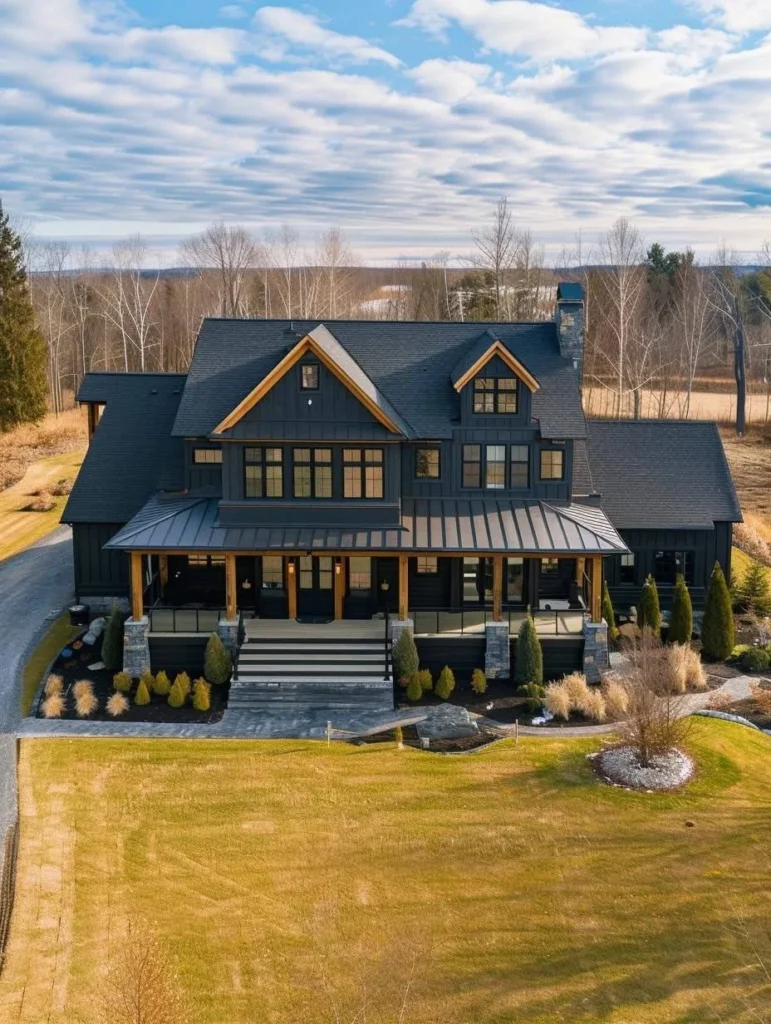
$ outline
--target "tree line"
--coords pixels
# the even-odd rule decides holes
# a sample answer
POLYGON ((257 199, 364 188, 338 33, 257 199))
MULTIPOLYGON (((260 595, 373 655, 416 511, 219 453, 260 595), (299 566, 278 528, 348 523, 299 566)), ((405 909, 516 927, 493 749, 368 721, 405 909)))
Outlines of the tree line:
MULTIPOLYGON (((184 371, 188 367, 203 316, 304 319, 482 320, 503 322, 548 320, 553 316, 558 279, 580 281, 585 287, 587 323, 584 379, 597 412, 611 416, 691 415, 693 395, 709 378, 717 388, 736 387, 740 412, 747 381, 756 393, 762 389, 771 408, 771 250, 766 245, 754 273, 743 273, 730 253, 721 249, 709 263, 699 263, 691 250, 667 253, 659 243, 646 246, 637 227, 619 219, 589 253, 580 240, 563 252, 555 267, 547 267, 543 247, 516 224, 510 204, 502 198, 471 237, 469 255, 458 268, 445 252, 416 266, 365 267, 338 228, 329 228, 311 251, 303 250, 297 232, 289 227, 257 237, 242 226, 216 223, 180 244, 176 269, 162 271, 149 245, 138 236, 117 244, 108 255, 62 242, 37 242, 13 230, 6 216, 0 242, 0 269, 15 266, 16 291, 26 293, 32 305, 19 329, 19 350, 43 352, 44 389, 49 407, 56 412, 70 405, 84 374, 91 371, 184 371)), ((19 358, 13 359, 12 329, 1 325, 19 315, 0 283, 0 395, 11 390, 9 382, 33 371, 19 358)), ((35 399, 16 399, 17 410, 0 414, 0 427, 18 420, 25 402, 38 417, 41 387, 35 399)))

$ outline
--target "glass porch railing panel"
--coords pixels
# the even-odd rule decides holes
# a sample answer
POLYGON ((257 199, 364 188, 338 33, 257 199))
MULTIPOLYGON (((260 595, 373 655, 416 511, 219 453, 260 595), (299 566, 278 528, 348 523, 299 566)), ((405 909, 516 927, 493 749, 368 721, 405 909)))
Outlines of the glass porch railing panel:
POLYGON ((438 631, 443 634, 462 635, 464 631, 464 617, 462 612, 440 611, 438 615, 439 624, 438 631))
POLYGON ((464 635, 484 635, 486 621, 492 618, 492 612, 485 609, 474 609, 472 610, 464 610, 462 614, 463 620, 463 631, 464 635))
POLYGON ((416 635, 432 635, 439 632, 438 619, 438 613, 434 611, 424 610, 411 612, 410 617, 414 624, 414 630, 416 635))
POLYGON ((174 632, 175 625, 174 620, 174 611, 171 609, 154 609, 150 614, 150 631, 153 633, 167 633, 174 632))
POLYGON ((218 622, 220 617, 220 611, 207 609, 198 611, 198 623, 197 632, 203 632, 210 633, 216 631, 218 622))
POLYGON ((192 609, 175 609, 174 614, 175 621, 174 628, 174 632, 193 633, 198 632, 198 610, 192 609))

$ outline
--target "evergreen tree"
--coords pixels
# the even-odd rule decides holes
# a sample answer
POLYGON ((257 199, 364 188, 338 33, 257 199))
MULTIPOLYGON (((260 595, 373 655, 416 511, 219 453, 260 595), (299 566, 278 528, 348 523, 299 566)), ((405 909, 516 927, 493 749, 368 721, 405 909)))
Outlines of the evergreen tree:
POLYGON ((163 669, 156 674, 154 685, 154 692, 159 696, 168 696, 171 686, 171 684, 167 674, 163 669))
POLYGON ((186 697, 183 686, 179 683, 179 675, 172 685, 167 699, 168 705, 174 708, 179 708, 184 705, 186 697))
POLYGON ((412 631, 405 629, 401 633, 392 651, 392 656, 395 678, 400 682, 404 679, 410 680, 419 668, 419 659, 417 649, 412 631))
POLYGON ((454 674, 449 667, 445 665, 441 671, 435 686, 435 692, 438 697, 443 700, 448 700, 455 688, 456 684, 454 674))
POLYGON ((767 570, 760 563, 752 561, 746 571, 743 579, 738 588, 739 601, 742 606, 758 615, 765 616, 771 612, 771 590, 767 570))
POLYGON ((410 678, 406 691, 406 695, 409 700, 415 702, 419 701, 422 697, 423 693, 423 689, 419 677, 419 673, 414 673, 410 678))
POLYGON ((226 683, 230 677, 232 670, 232 660, 229 652, 218 634, 214 631, 208 640, 205 652, 204 673, 205 679, 216 685, 220 685, 226 683))
POLYGON ((650 574, 646 579, 642 591, 639 606, 638 624, 642 628, 650 630, 655 636, 659 636, 661 628, 661 615, 658 591, 654 578, 650 574))
POLYGON ((682 574, 677 574, 674 591, 668 638, 670 643, 682 643, 689 644, 693 631, 693 614, 691 597, 682 574))
POLYGON ((616 624, 614 610, 606 582, 604 582, 603 587, 602 610, 602 616, 606 623, 608 628, 608 635, 611 640, 615 640, 619 633, 616 624))
POLYGON ((211 704, 210 696, 211 692, 210 684, 203 678, 199 678, 194 681, 193 686, 193 695, 192 702, 194 709, 200 712, 205 712, 210 710, 211 704))
POLYGON ((139 706, 143 706, 149 704, 151 699, 149 690, 144 678, 145 677, 141 677, 134 698, 134 703, 139 706))
POLYGON ((515 680, 521 685, 534 684, 541 687, 543 681, 543 653, 532 616, 528 614, 519 629, 516 650, 515 680))
POLYGON ((713 660, 725 660, 730 656, 735 644, 734 622, 729 591, 720 564, 716 562, 712 572, 706 598, 702 630, 702 653, 713 660))
POLYGON ((0 203, 0 431, 5 431, 18 424, 38 420, 46 413, 46 343, 36 323, 24 265, 21 237, 12 229, 0 203))
POLYGON ((121 670, 123 661, 124 621, 124 617, 118 605, 114 605, 109 617, 104 631, 101 654, 102 660, 106 668, 111 671, 121 670))

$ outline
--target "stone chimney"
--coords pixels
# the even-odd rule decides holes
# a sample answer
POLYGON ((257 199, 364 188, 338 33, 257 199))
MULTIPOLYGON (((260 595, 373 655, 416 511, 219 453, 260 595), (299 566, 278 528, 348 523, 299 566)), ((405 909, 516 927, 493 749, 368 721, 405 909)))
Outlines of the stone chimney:
POLYGON ((560 282, 557 289, 556 325, 561 355, 572 360, 578 369, 582 368, 584 353, 585 311, 583 286, 577 283, 560 282))

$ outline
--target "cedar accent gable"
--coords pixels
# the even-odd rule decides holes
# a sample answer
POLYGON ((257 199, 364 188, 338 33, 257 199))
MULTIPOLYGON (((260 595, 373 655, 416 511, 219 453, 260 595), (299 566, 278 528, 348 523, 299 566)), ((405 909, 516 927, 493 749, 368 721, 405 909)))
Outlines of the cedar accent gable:
POLYGON ((460 392, 467 383, 474 378, 493 357, 497 355, 515 375, 534 394, 540 387, 539 382, 530 372, 508 349, 501 341, 496 339, 489 347, 454 383, 455 390, 460 392))

